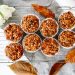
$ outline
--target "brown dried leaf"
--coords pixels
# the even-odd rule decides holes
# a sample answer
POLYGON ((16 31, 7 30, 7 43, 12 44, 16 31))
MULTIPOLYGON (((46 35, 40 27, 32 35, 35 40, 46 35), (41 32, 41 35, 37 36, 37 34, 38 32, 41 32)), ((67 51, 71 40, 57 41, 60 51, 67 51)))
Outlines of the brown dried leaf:
POLYGON ((55 18, 55 14, 51 11, 53 10, 51 10, 46 7, 36 4, 32 4, 32 6, 36 11, 42 15, 47 18, 55 18))
POLYGON ((56 62, 52 67, 50 71, 49 75, 56 75, 60 70, 63 65, 66 64, 65 60, 60 60, 56 62))
POLYGON ((75 63, 75 48, 71 50, 70 50, 66 56, 65 59, 66 62, 75 63))
POLYGON ((64 67, 64 64, 68 63, 66 62, 75 63, 75 48, 71 50, 70 50, 67 55, 66 54, 65 60, 60 60, 55 63, 52 67, 50 71, 50 74, 48 75, 56 75, 57 73, 57 71, 58 73, 63 65, 64 67))

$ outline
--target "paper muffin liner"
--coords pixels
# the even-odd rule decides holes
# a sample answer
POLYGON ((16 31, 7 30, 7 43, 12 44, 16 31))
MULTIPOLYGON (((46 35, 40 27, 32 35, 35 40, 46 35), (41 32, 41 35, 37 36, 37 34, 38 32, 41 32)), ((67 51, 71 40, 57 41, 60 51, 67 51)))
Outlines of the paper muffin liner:
MULTIPOLYGON (((24 54, 24 50, 22 56, 14 61, 12 61, 8 56, 7 57, 5 53, 5 55, 10 62, 14 62, 14 63, 22 59, 23 59, 24 54)), ((17 44, 18 44, 23 47, 20 43, 15 43, 17 44)), ((5 46, 7 46, 11 44, 10 42, 8 45, 5 46)), ((29 61, 28 58, 27 61, 29 61)), ((14 43, 16 42, 12 42, 14 43)), ((5 48, 6 50, 6 47, 5 48)))
MULTIPOLYGON (((40 50, 41 49, 41 44, 40 46, 39 48, 33 51, 28 51, 30 50, 25 49, 25 45, 23 45, 25 43, 23 43, 26 38, 27 37, 31 34, 29 34, 25 36, 22 41, 23 49, 27 52, 30 53, 34 53, 40 50)), ((31 33, 36 35, 40 38, 41 42, 42 45, 42 41, 39 35, 35 33, 31 33)))
MULTIPOLYGON (((42 35, 43 36, 46 38, 57 36, 55 35, 57 34, 59 30, 59 26, 56 20, 55 20, 51 18, 47 18, 43 20, 42 20, 41 24, 46 20, 50 19, 56 22, 57 26, 57 31, 54 35, 47 37, 49 36, 44 36, 42 33, 40 29, 40 31, 42 35)), ((40 26, 41 26, 41 25, 40 24, 40 26)))
MULTIPOLYGON (((47 57, 51 57, 59 54, 60 52, 60 44, 59 43, 55 38, 49 37, 49 38, 53 39, 58 43, 59 47, 58 52, 57 52, 53 55, 49 54, 51 55, 46 54, 42 51, 42 47, 41 46, 41 51, 43 55, 47 57)), ((43 41, 46 39, 47 39, 46 37, 43 41)))
MULTIPOLYGON (((71 10, 67 10, 63 11, 59 16, 58 19, 58 24, 59 22, 59 20, 61 16, 62 15, 67 12, 70 11, 73 15, 74 16, 75 16, 75 12, 71 10)), ((68 28, 65 29, 60 26, 62 24, 59 24, 59 25, 62 30, 73 30, 75 28, 75 24, 72 28, 66 29, 68 28)))
POLYGON ((37 15, 33 14, 26 14, 26 15, 25 14, 21 20, 21 24, 19 25, 21 25, 21 29, 27 34, 31 34, 37 32, 39 30, 40 26, 40 19, 37 15), (34 16, 38 19, 39 23, 39 27, 37 28, 38 29, 33 32, 28 32, 23 30, 22 25, 22 21, 25 16, 28 16, 30 15, 34 16))
MULTIPOLYGON (((62 46, 60 42, 59 42, 60 46, 65 49, 71 49, 75 46, 75 42, 73 45, 73 46, 68 47, 64 47, 63 44, 62 46)), ((64 30, 59 34, 58 38, 64 31, 69 31, 75 33, 74 31, 68 30, 64 30)), ((59 39, 57 40, 59 41, 59 39)))
MULTIPOLYGON (((10 23, 8 24, 4 27, 4 33, 6 38, 6 33, 5 33, 5 30, 9 26, 9 24, 13 25, 12 24, 14 24, 18 26, 21 28, 19 24, 16 23, 10 23)), ((8 39, 5 39, 11 42, 11 43, 17 43, 20 42, 23 36, 23 33, 19 40, 16 41, 13 41, 13 40, 8 40, 8 39)), ((21 29, 22 30, 22 29, 21 29)), ((23 32, 23 31, 22 32, 23 32)))

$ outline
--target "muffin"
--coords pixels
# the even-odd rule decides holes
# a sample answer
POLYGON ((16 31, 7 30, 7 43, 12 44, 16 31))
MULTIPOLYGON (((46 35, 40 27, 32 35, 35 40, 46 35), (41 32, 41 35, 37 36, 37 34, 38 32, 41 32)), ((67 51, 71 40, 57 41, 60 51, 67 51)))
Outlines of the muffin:
POLYGON ((58 24, 57 23, 54 19, 48 18, 44 20, 43 20, 41 24, 40 30, 41 34, 45 37, 52 37, 56 35, 58 31, 58 24))
POLYGON ((5 27, 4 31, 6 38, 6 39, 11 41, 16 42, 20 41, 21 37, 22 39, 23 33, 23 32, 19 25, 15 23, 11 23, 9 24, 5 27))
POLYGON ((28 33, 32 33, 37 31, 39 27, 39 19, 34 15, 28 15, 23 17, 21 27, 24 32, 28 33))
POLYGON ((61 45, 62 46, 68 48, 68 47, 72 47, 74 45, 75 41, 75 33, 71 31, 67 30, 66 30, 62 32, 61 32, 58 38, 59 42, 61 45))
POLYGON ((72 12, 68 11, 69 12, 65 12, 59 16, 59 23, 61 28, 64 29, 73 29, 75 26, 75 18, 72 12))
POLYGON ((21 59, 21 57, 23 54, 23 47, 18 43, 10 43, 10 44, 6 46, 5 51, 7 57, 8 57, 13 61, 18 60, 20 57, 21 59))
POLYGON ((59 46, 58 42, 53 38, 46 38, 42 43, 41 49, 43 50, 41 50, 44 55, 49 56, 56 55, 54 54, 58 53, 60 47, 59 46))
POLYGON ((28 51, 29 52, 34 52, 38 50, 39 50, 39 49, 41 45, 41 41, 40 37, 36 34, 30 34, 26 36, 25 36, 22 43, 23 43, 23 46, 24 50, 28 51))

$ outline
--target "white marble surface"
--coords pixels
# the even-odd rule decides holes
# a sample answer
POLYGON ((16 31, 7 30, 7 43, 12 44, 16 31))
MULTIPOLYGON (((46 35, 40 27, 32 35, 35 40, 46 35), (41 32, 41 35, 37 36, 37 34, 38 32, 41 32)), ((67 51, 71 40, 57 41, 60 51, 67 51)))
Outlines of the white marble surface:
MULTIPOLYGON (((68 50, 61 48, 60 53, 57 55, 49 58, 44 56, 40 51, 39 51, 34 54, 30 54, 25 52, 22 60, 27 60, 28 57, 29 61, 31 61, 32 64, 38 69, 38 73, 40 73, 37 75, 48 75, 49 73, 49 71, 52 65, 58 60, 64 59, 64 57, 68 50)), ((33 3, 37 3, 45 6, 49 5, 52 0, 3 0, 4 5, 5 4, 8 4, 10 6, 14 6, 16 8, 16 12, 13 14, 13 18, 10 19, 8 23, 11 22, 13 22, 20 23, 23 16, 23 15, 28 14, 36 14, 40 19, 40 20, 44 19, 44 18, 32 9, 31 4, 33 3)), ((51 8, 56 14, 56 21, 58 16, 61 12, 62 10, 63 12, 62 8, 61 10, 58 9, 60 5, 61 6, 65 6, 74 7, 75 6, 74 3, 75 5, 75 0, 54 0, 50 7, 48 8, 51 8)), ((6 42, 3 34, 3 30, 1 28, 0 30, 0 49, 1 47, 0 54, 0 62, 11 62, 7 57, 6 59, 6 55, 5 57, 3 51, 4 53, 4 47, 5 45, 3 44, 8 44, 7 41, 6 42)), ((58 34, 57 36, 54 38, 57 38, 58 34)), ((73 10, 75 10, 74 8, 73 10)), ((39 35, 39 32, 38 33, 39 35)))

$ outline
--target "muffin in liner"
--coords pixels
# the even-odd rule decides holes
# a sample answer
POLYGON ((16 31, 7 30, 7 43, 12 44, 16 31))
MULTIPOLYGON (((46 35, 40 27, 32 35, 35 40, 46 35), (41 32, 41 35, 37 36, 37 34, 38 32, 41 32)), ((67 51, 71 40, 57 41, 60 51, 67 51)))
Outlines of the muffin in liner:
POLYGON ((15 61, 21 58, 23 54, 23 48, 21 44, 19 43, 10 43, 10 44, 6 46, 5 51, 7 57, 13 61, 15 61))
POLYGON ((58 24, 54 19, 50 18, 47 18, 43 20, 41 24, 40 29, 41 34, 45 37, 53 37, 58 33, 59 25, 58 24))
POLYGON ((73 11, 69 10, 65 11, 63 11, 59 16, 58 21, 61 29, 65 30, 68 29, 66 30, 71 30, 75 28, 75 15, 73 11))
POLYGON ((61 47, 68 49, 73 48, 75 44, 75 32, 69 30, 65 30, 61 32, 58 37, 59 45, 60 43, 61 47))
POLYGON ((39 50, 40 50, 41 45, 41 41, 42 42, 40 37, 39 36, 39 35, 32 33, 33 34, 29 34, 25 36, 22 42, 23 47, 26 52, 33 53, 39 50))
POLYGON ((39 17, 33 14, 29 14, 24 16, 23 17, 21 21, 21 27, 23 31, 27 34, 34 33, 38 31, 40 26, 39 25, 40 21, 39 17))
POLYGON ((13 23, 9 23, 4 29, 5 36, 7 40, 14 42, 18 42, 22 39, 23 35, 23 33, 22 29, 21 29, 19 24, 13 23))
POLYGON ((57 40, 51 37, 49 38, 45 38, 42 43, 41 47, 41 51, 45 56, 49 57, 59 54, 60 46, 57 40))

